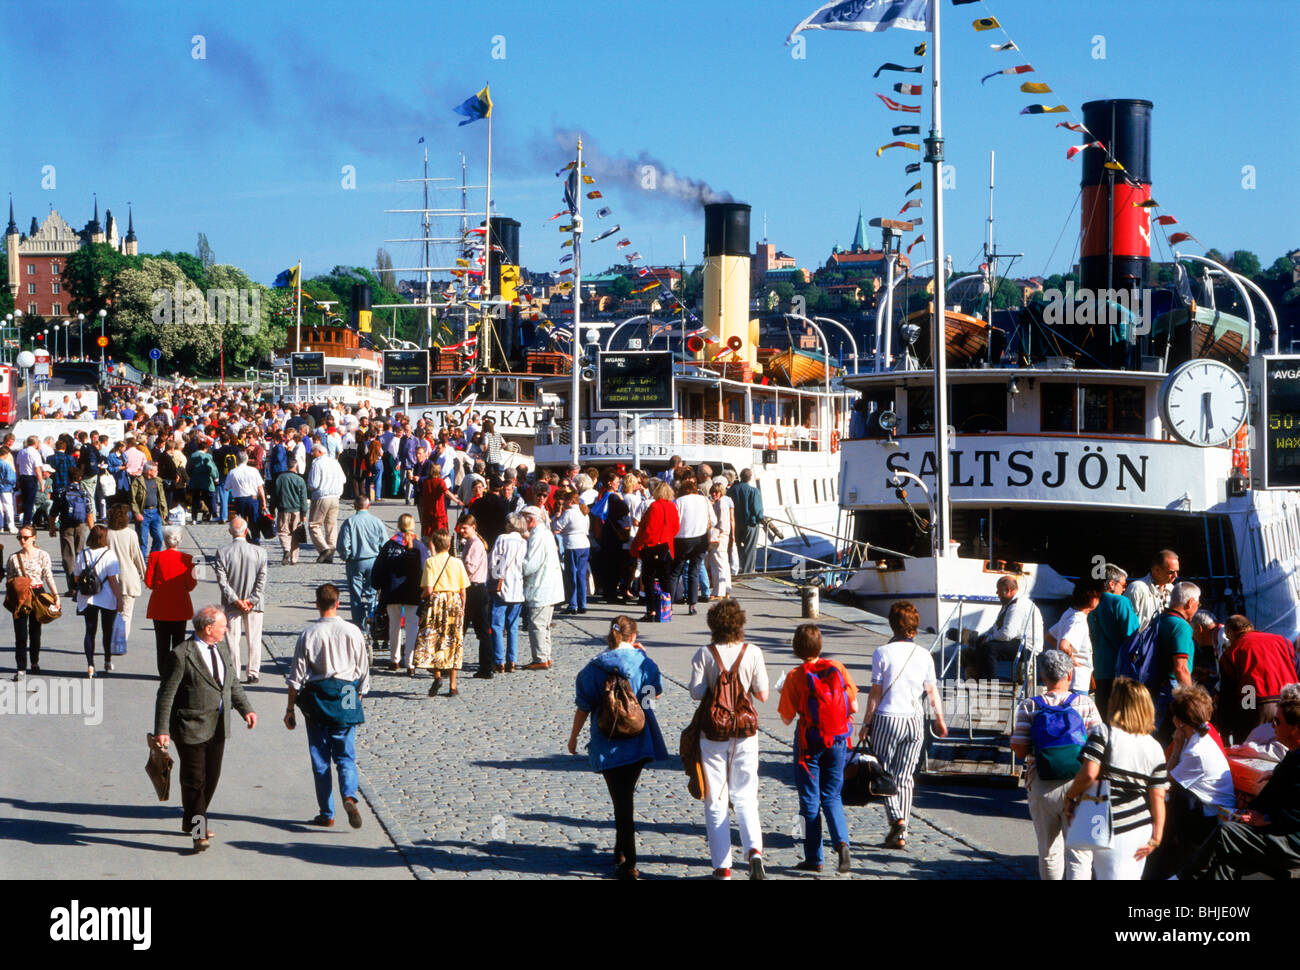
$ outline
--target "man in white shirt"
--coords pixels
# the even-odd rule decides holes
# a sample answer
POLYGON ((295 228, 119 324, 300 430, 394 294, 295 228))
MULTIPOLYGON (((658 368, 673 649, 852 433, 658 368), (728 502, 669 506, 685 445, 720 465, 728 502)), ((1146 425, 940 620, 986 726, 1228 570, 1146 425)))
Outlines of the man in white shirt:
POLYGON ((1004 575, 997 580, 997 596, 1002 605, 993 626, 976 640, 974 655, 975 679, 993 679, 996 675, 996 663, 1000 660, 1014 660, 1024 645, 1031 656, 1042 649, 1043 635, 1041 614, 1027 596, 1020 593, 1016 576, 1004 575))
POLYGON ((1140 629, 1169 608, 1171 592, 1179 574, 1179 558, 1176 552, 1167 549, 1157 552, 1152 561, 1149 574, 1139 580, 1130 582, 1124 594, 1129 600, 1138 616, 1140 629))
POLYGON ((30 526, 35 512, 36 504, 36 496, 46 476, 44 469, 44 459, 39 448, 39 439, 33 435, 28 438, 24 447, 15 454, 15 468, 18 478, 18 493, 21 503, 20 513, 22 526, 30 526))
POLYGON ((316 589, 316 605, 321 617, 308 625, 297 641, 291 669, 285 680, 289 690, 284 724, 290 731, 296 727, 295 705, 302 696, 319 813, 309 824, 330 828, 334 823, 333 786, 330 773, 331 761, 337 766, 340 792, 351 828, 361 828, 362 820, 357 797, 358 782, 354 742, 356 727, 363 719, 360 699, 369 689, 369 668, 364 641, 360 629, 337 615, 339 592, 335 584, 325 583, 316 589))
POLYGON ((224 485, 230 495, 230 508, 234 514, 240 515, 248 524, 248 539, 254 545, 260 545, 259 525, 261 509, 267 506, 262 476, 256 469, 249 465, 247 453, 241 450, 237 455, 237 465, 226 477, 224 485))
POLYGON ((310 500, 309 531, 312 542, 318 553, 318 562, 329 563, 333 561, 338 533, 338 511, 339 501, 345 486, 345 477, 341 466, 336 459, 328 456, 323 445, 317 444, 313 450, 313 461, 307 479, 310 500))

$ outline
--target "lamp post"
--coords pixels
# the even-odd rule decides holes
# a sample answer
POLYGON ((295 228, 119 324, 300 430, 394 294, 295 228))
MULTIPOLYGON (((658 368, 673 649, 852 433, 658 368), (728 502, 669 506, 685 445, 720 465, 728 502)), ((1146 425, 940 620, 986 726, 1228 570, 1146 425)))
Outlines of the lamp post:
POLYGON ((84 360, 84 323, 85 317, 84 313, 78 313, 78 335, 79 339, 78 344, 79 358, 84 360))
MULTIPOLYGON (((105 337, 105 325, 107 314, 107 309, 102 308, 98 311, 101 327, 101 337, 105 337)), ((105 356, 104 351, 104 347, 101 346, 100 351, 100 360, 103 361, 105 356)))

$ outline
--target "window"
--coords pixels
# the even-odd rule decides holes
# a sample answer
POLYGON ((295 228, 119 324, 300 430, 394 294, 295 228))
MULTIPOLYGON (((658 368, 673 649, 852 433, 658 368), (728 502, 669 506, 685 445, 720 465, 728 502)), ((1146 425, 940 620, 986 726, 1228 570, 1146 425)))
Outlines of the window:
POLYGON ((1082 430, 1088 432, 1140 435, 1145 432, 1145 388, 1122 385, 1085 385, 1082 389, 1083 393, 1082 430))
POLYGON ((57 302, 52 304, 52 316, 61 316, 63 312, 62 308, 62 304, 57 302))
POLYGON ((980 382, 952 386, 949 395, 950 399, 949 422, 958 433, 978 433, 1007 431, 1006 407, 1007 393, 1006 385, 1000 382, 994 383, 980 382))
POLYGON ((28 295, 35 295, 37 291, 36 284, 34 283, 28 283, 28 295))
POLYGON ((929 387, 915 387, 907 389, 907 433, 912 434, 932 433, 934 429, 934 416, 933 389, 929 387))
POLYGON ((61 287, 58 281, 51 282, 52 294, 59 294, 61 291, 61 287))
POLYGON ((1048 383, 1041 387, 1041 430, 1045 432, 1056 432, 1075 433, 1077 429, 1076 416, 1077 387, 1072 384, 1048 383))
POLYGON ((532 402, 536 400, 537 389, 534 381, 520 381, 520 400, 523 402, 532 402))
POLYGON ((497 400, 511 402, 516 401, 516 383, 514 379, 510 378, 500 378, 495 381, 497 400))
POLYGON ((60 262, 56 261, 51 261, 50 266, 52 275, 59 275, 61 270, 60 262))
POLYGON ((30 275, 35 275, 35 264, 27 264, 27 275, 32 276, 30 275))
POLYGON ((27 313, 30 316, 34 316, 38 315, 38 309, 37 304, 33 302, 28 304, 27 313))

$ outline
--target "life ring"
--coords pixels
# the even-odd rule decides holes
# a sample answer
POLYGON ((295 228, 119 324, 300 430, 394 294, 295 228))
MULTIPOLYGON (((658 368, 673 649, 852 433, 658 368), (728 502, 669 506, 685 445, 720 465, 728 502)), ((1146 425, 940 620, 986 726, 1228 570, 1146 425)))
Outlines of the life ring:
POLYGON ((840 436, 838 431, 832 431, 830 441, 830 447, 831 453, 836 453, 839 449, 840 436))
POLYGON ((769 450, 777 450, 777 432, 774 426, 769 430, 768 439, 769 450))

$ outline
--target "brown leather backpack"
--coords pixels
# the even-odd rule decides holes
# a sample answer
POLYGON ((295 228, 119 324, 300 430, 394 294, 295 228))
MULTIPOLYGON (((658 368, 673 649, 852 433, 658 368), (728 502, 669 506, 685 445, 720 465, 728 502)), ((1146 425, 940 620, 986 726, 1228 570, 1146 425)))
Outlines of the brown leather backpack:
POLYGON ((701 704, 702 716, 701 730, 705 738, 715 742, 752 737, 757 733, 758 727, 757 715, 748 692, 741 683, 738 672, 748 646, 744 642, 730 670, 725 669, 715 645, 710 644, 709 648, 719 671, 718 679, 706 695, 701 704))
POLYGON ((630 738, 639 734, 645 729, 645 714, 627 677, 611 672, 607 677, 597 712, 597 728, 607 737, 613 739, 630 738))

